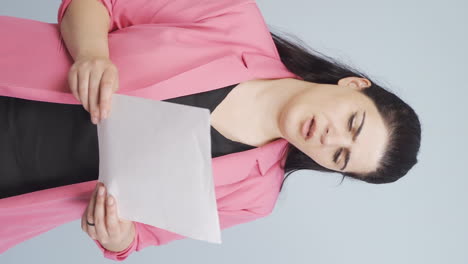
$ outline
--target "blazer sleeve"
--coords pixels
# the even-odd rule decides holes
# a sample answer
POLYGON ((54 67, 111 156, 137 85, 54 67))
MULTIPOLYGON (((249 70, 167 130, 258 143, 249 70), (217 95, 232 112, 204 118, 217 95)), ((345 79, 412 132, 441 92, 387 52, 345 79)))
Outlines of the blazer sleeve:
MULTIPOLYGON (((250 222, 269 215, 273 210, 279 193, 276 189, 275 181, 268 180, 260 176, 252 176, 240 182, 221 187, 220 186, 219 193, 227 194, 217 199, 219 221, 221 230, 244 223, 250 222)), ((158 246, 166 244, 172 241, 187 238, 183 236, 163 229, 137 222, 134 221, 136 234, 135 238, 131 245, 125 250, 118 252, 109 251, 102 247, 98 241, 94 240, 103 253, 104 257, 119 261, 125 260, 133 251, 139 251, 146 247, 151 245, 158 246)))
MULTIPOLYGON (((137 222, 134 222, 136 234, 135 238, 128 248, 119 252, 110 251, 106 249, 96 240, 93 240, 102 252, 104 257, 110 259, 118 261, 124 261, 133 251, 140 251, 144 248, 151 245, 158 246, 166 244, 172 241, 183 239, 187 237, 162 229, 152 226, 137 222)), ((221 229, 225 229, 236 225, 252 221, 265 216, 249 209, 242 209, 235 211, 218 211, 220 226, 221 229)))
MULTIPOLYGON (((255 0, 162 0, 95 0, 102 3, 109 13, 110 19, 109 32, 134 25, 144 24, 165 23, 191 23, 200 21, 212 17, 218 16, 232 9, 232 8, 245 3, 255 3, 255 0)), ((59 24, 61 23, 63 16, 68 6, 73 0, 63 0, 58 10, 57 19, 59 24)))

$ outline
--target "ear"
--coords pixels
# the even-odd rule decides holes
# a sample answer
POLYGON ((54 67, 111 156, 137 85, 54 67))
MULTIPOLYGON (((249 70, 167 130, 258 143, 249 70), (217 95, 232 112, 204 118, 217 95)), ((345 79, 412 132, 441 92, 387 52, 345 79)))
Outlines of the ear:
POLYGON ((371 86, 371 82, 368 79, 359 77, 347 77, 339 80, 338 83, 339 86, 345 86, 349 88, 357 89, 358 90, 362 90, 371 86))

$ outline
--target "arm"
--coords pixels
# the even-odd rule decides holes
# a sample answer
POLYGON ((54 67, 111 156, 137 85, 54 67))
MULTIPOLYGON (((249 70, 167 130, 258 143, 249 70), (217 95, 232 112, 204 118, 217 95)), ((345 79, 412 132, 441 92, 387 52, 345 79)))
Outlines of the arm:
MULTIPOLYGON (((275 179, 283 179, 277 175, 282 175, 282 171, 278 170, 274 170, 268 175, 259 175, 258 170, 254 170, 248 177, 238 182, 216 187, 216 197, 220 228, 222 230, 241 224, 253 221, 269 215, 273 210, 279 194, 279 184, 282 182, 275 179)), ((164 245, 173 241, 187 238, 183 236, 157 227, 138 222, 134 222, 135 226, 135 238, 127 248, 119 252, 108 251, 104 248, 95 240, 96 244, 103 253, 104 257, 115 260, 120 261, 124 260, 135 251, 140 251, 149 246, 157 246, 164 245)))
POLYGON ((73 0, 70 4, 66 12, 64 9, 63 19, 61 20, 60 27, 61 34, 69 52, 75 61, 79 56, 95 57, 102 57, 109 58, 108 37, 108 31, 110 20, 109 15, 106 9, 102 4, 95 0, 73 0))
MULTIPOLYGON (((269 215, 273 210, 279 194, 278 191, 280 182, 275 181, 275 175, 263 176, 254 173, 242 181, 223 186, 216 187, 218 215, 221 230, 237 225, 253 221, 269 215)), ((107 250, 100 245, 98 241, 94 241, 103 253, 104 257, 119 261, 125 260, 133 251, 140 251, 149 246, 158 246, 166 244, 176 240, 180 240, 185 238, 184 236, 156 227, 137 222, 134 222, 135 226, 135 237, 131 244, 124 250, 119 252, 114 252, 107 250)), ((276 173, 283 174, 278 169, 272 173, 276 173)))
MULTIPOLYGON (((226 13, 240 5, 248 3, 255 3, 255 0, 199 0, 195 1, 191 0, 93 0, 85 0, 91 4, 101 9, 102 6, 106 8, 111 21, 108 26, 108 32, 135 25, 148 24, 157 24, 168 23, 172 24, 181 23, 191 23, 198 22, 211 17, 216 17, 226 13)), ((81 0, 62 0, 57 16, 58 24, 61 24, 65 12, 71 2, 79 1, 81 0)))
MULTIPOLYGON (((131 244, 126 249, 119 252, 115 252, 105 249, 96 239, 94 241, 98 247, 103 253, 104 257, 114 260, 121 261, 125 260, 133 251, 140 251, 144 248, 150 246, 160 246, 176 240, 187 238, 183 236, 163 229, 137 222, 134 222, 135 226, 135 237, 131 244)), ((220 226, 222 230, 236 225, 252 221, 268 215, 268 213, 266 214, 257 212, 251 209, 241 209, 239 210, 230 210, 228 211, 218 210, 220 226)))
POLYGON ((69 71, 68 76, 70 89, 75 97, 82 103, 84 108, 90 113, 92 122, 96 124, 102 119, 108 117, 110 113, 112 94, 118 90, 118 71, 116 67, 109 58, 108 35, 108 30, 110 22, 109 14, 104 6, 96 0, 73 0, 70 4, 59 24, 62 37, 70 54, 75 61, 69 71))

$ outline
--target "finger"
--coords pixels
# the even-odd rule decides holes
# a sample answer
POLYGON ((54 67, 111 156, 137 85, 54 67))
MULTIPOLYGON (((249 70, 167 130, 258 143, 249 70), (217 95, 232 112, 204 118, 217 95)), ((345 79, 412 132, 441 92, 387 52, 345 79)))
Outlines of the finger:
POLYGON ((92 118, 95 118, 95 122, 94 120, 93 123, 97 124, 97 120, 99 119, 99 114, 100 116, 98 102, 100 90, 99 92, 99 84, 101 79, 102 73, 103 72, 97 69, 93 69, 90 73, 89 85, 88 92, 89 112, 92 118))
MULTIPOLYGON (((119 78, 118 71, 116 68, 115 73, 116 71, 116 76, 113 88, 113 92, 116 93, 119 89, 119 78)), ((111 96, 109 101, 109 105, 108 116, 106 117, 109 117, 111 112, 112 112, 113 104, 112 105, 113 97, 111 96)))
MULTIPOLYGON (((109 108, 108 112, 107 117, 109 117, 111 112, 112 112, 113 104, 112 105, 113 98, 111 95, 109 102, 109 108)), ((119 81, 118 76, 117 74, 116 81, 114 84, 114 93, 118 91, 119 87, 119 81)))
POLYGON ((108 115, 110 108, 110 104, 114 86, 115 80, 117 76, 116 75, 112 68, 108 68, 103 74, 101 79, 100 86, 100 99, 99 101, 101 117, 102 118, 102 114, 107 113, 108 115))
POLYGON ((119 75, 118 70, 119 69, 115 68, 116 76, 114 84, 114 90, 113 90, 115 94, 119 89, 119 75))
MULTIPOLYGON (((91 204, 93 193, 94 195, 95 189, 92 193, 92 195, 90 201, 87 206, 82 215, 81 220, 81 226, 82 230, 86 233, 88 233, 88 225, 86 221, 88 216, 88 211, 90 207, 90 202, 91 204)), ((93 223, 92 221, 89 222, 93 223)))
POLYGON ((112 110, 112 104, 113 98, 112 95, 109 99, 109 107, 107 111, 107 115, 106 118, 107 118, 109 117, 112 110))
POLYGON ((76 70, 72 69, 69 72, 68 77, 68 81, 69 87, 74 97, 81 103, 77 89, 78 83, 78 78, 76 70))
POLYGON ((106 199, 105 200, 106 191, 103 185, 98 192, 97 198, 94 210, 95 229, 100 242, 103 243, 107 243, 108 239, 108 234, 105 219, 105 208, 104 204, 106 199), (99 191, 102 191, 102 193, 100 192, 99 191))
POLYGON ((82 103, 84 108, 89 112, 88 98, 88 94, 89 76, 90 72, 86 70, 82 70, 78 72, 78 91, 81 103, 82 103))
POLYGON ((113 196, 111 195, 110 194, 107 198, 106 207, 106 223, 108 234, 111 237, 116 235, 120 233, 119 219, 117 213, 115 200, 113 196))
POLYGON ((84 212, 81 218, 81 227, 84 232, 87 233, 87 229, 86 225, 87 225, 85 221, 87 208, 86 207, 85 214, 84 212))
MULTIPOLYGON (((95 223, 94 214, 94 210, 96 199, 97 191, 99 186, 101 186, 101 183, 99 182, 98 181, 91 197, 91 199, 88 206, 86 214, 86 217, 85 222, 86 220, 89 221, 91 223, 95 223)), ((97 239, 97 235, 96 233, 95 226, 91 226, 86 223, 87 232, 90 237, 94 239, 97 239)))

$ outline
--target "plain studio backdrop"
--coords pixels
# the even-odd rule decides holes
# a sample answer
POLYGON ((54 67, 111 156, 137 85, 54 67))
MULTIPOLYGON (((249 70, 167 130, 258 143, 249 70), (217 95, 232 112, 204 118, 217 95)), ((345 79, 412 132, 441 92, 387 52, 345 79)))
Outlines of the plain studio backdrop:
MULTIPOLYGON (((294 34, 314 49, 358 68, 400 96, 416 110, 422 123, 422 141, 418 164, 403 178, 395 183, 382 185, 346 180, 340 186, 341 175, 308 171, 299 171, 288 177, 273 212, 270 216, 224 230, 222 234, 223 243, 219 245, 188 239, 175 241, 163 246, 150 246, 131 255, 124 263, 221 263, 225 264, 250 263, 294 263, 336 264, 340 263, 379 264, 412 263, 437 264, 441 263, 468 264, 468 173, 466 167, 468 160, 467 76, 468 64, 468 2, 460 0, 436 1, 421 0, 415 1, 399 0, 387 1, 356 0, 352 1, 268 0, 256 0, 271 31, 277 29, 294 34)), ((0 264, 41 263, 112 263, 110 259, 105 259, 93 241, 81 230, 80 219, 59 227, 16 246, 0 256, 0 264)), ((60 0, 0 0, 0 15, 20 17, 55 23, 60 0)))

